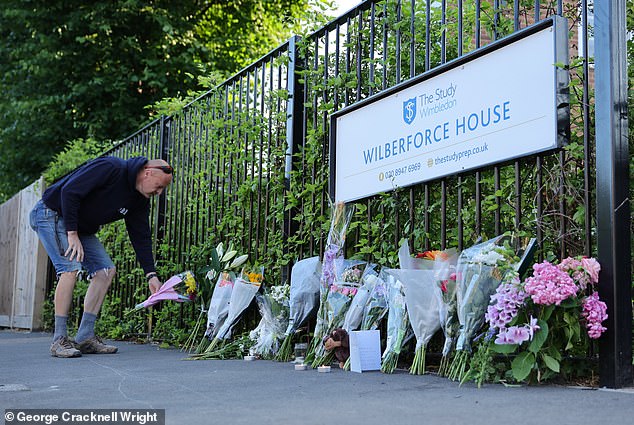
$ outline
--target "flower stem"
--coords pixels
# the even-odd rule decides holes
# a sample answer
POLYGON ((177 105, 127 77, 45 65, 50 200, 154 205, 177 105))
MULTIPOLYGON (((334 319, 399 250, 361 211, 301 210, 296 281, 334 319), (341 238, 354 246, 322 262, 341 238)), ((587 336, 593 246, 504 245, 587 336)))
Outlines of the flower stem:
POLYGON ((275 360, 281 362, 286 362, 290 361, 292 353, 292 346, 293 334, 291 333, 286 336, 276 356, 275 355, 275 360))
POLYGON ((410 374, 417 375, 422 375, 425 373, 425 369, 426 347, 423 345, 417 349, 415 355, 414 360, 410 369, 410 374))

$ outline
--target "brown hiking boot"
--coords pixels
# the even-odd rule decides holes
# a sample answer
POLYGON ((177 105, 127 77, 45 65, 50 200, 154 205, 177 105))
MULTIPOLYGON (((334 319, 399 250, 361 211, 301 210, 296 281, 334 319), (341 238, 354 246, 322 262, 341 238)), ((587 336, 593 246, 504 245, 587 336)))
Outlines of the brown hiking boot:
POLYGON ((73 344, 68 337, 64 336, 55 340, 51 346, 50 350, 52 356, 57 357, 63 358, 80 357, 81 353, 73 344))
POLYGON ((82 354, 113 354, 117 352, 118 348, 114 346, 110 345, 104 344, 100 338, 95 336, 79 343, 75 343, 75 344, 82 354))

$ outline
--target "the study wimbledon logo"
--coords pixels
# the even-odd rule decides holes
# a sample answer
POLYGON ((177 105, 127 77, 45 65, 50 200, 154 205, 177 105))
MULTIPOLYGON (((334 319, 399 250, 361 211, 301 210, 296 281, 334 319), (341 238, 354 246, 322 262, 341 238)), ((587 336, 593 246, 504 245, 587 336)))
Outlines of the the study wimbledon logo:
POLYGON ((416 98, 412 98, 403 102, 403 117, 404 121, 408 124, 412 123, 416 115, 416 98))

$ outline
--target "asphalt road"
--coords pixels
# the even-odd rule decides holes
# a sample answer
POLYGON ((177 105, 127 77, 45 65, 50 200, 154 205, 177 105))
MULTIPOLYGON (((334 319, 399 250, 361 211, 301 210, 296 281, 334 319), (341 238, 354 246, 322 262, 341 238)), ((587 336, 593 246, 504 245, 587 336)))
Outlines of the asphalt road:
POLYGON ((114 355, 88 355, 73 359, 52 358, 49 353, 51 334, 5 331, 0 331, 0 408, 11 409, 165 409, 165 424, 276 424, 364 424, 425 424, 460 425, 522 424, 629 425, 634 423, 634 389, 615 390, 574 388, 558 386, 505 387, 501 385, 487 385, 479 389, 472 385, 461 385, 433 375, 413 376, 402 370, 388 376, 378 372, 354 373, 333 369, 331 373, 319 373, 315 370, 295 371, 293 364, 262 361, 225 360, 185 361, 186 354, 174 349, 161 349, 154 345, 117 342, 119 353, 114 355))

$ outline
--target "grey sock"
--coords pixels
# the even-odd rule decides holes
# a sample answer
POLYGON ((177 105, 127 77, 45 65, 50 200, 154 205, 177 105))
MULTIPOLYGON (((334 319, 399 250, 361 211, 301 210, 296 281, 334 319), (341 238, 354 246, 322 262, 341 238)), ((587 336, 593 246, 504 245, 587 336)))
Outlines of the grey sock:
POLYGON ((66 316, 60 316, 56 315, 54 316, 55 320, 55 329, 54 334, 53 341, 55 341, 60 338, 67 336, 67 321, 68 317, 66 316))
POLYGON ((82 318, 77 334, 75 338, 75 342, 80 343, 95 336, 94 331, 95 324, 97 315, 88 312, 84 312, 82 318))

